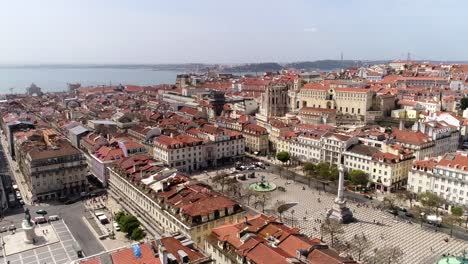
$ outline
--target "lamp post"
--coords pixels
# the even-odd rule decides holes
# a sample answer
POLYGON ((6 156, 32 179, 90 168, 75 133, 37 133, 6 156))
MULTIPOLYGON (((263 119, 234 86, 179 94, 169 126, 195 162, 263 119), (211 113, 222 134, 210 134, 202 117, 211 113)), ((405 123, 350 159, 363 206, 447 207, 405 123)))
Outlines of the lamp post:
POLYGON ((320 239, 323 243, 323 228, 324 224, 322 223, 320 226, 320 239))

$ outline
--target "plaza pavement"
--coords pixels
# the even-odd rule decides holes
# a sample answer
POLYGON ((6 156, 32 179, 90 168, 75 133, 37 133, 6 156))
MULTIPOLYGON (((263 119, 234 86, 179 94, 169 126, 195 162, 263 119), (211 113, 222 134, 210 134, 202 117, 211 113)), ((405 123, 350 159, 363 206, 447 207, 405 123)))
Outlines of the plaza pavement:
MULTIPOLYGON (((419 224, 411 224, 406 221, 394 219, 393 215, 371 207, 361 206, 349 200, 347 205, 352 209, 354 216, 358 221, 354 223, 343 225, 344 233, 338 236, 339 241, 351 241, 355 235, 364 235, 373 243, 365 250, 363 255, 373 255, 372 251, 376 248, 397 245, 403 250, 404 254, 402 263, 415 264, 435 263, 442 254, 459 254, 464 250, 468 250, 468 242, 451 238, 447 235, 425 227, 421 228, 419 224), (381 225, 377 225, 374 221, 382 223, 381 225), (443 240, 449 238, 448 243, 443 240)), ((309 236, 320 238, 320 221, 324 219, 328 210, 333 206, 334 195, 316 190, 314 185, 310 188, 305 185, 280 178, 276 175, 269 173, 258 173, 266 176, 266 179, 278 185, 286 187, 286 192, 276 191, 271 192, 265 209, 271 212, 277 200, 288 202, 297 202, 298 204, 287 211, 283 215, 283 219, 286 223, 291 224, 291 216, 293 216, 293 225, 301 229, 301 232, 309 236), (295 214, 290 215, 293 209, 295 214)), ((260 177, 240 182, 246 187, 253 182, 259 181, 260 177)), ((351 250, 345 251, 357 259, 357 254, 351 250)), ((330 243, 328 234, 323 236, 324 241, 330 243)))
MULTIPOLYGON (((54 243, 39 247, 19 253, 7 256, 0 260, 0 263, 5 264, 45 264, 43 263, 52 264, 65 264, 77 259, 79 259, 73 247, 75 240, 69 229, 61 219, 50 223, 59 239, 59 241, 54 243)), ((18 228, 17 234, 22 231, 18 228)), ((48 223, 43 225, 49 225, 48 223)))

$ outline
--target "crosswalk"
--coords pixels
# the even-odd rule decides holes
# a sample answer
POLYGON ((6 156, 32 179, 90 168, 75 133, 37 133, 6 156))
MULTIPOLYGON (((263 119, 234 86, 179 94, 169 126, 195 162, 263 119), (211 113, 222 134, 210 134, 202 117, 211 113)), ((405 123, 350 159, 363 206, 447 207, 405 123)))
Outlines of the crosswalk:
MULTIPOLYGON (((429 229, 425 227, 421 228, 418 224, 411 224, 401 220, 397 220, 391 215, 381 210, 359 206, 352 202, 348 202, 348 207, 353 211, 354 217, 359 221, 342 226, 345 233, 340 235, 339 239, 343 241, 351 241, 355 235, 364 235, 371 241, 371 245, 364 251, 364 255, 373 255, 373 250, 389 246, 397 245, 402 249, 404 254, 402 263, 422 264, 433 263, 443 254, 459 254, 464 250, 468 250, 468 242, 450 238, 448 243, 444 241, 448 235, 429 229)), ((281 200, 287 202, 299 202, 296 206, 283 214, 283 221, 294 226, 299 227, 304 234, 314 237, 320 237, 320 220, 325 219, 326 213, 333 205, 335 196, 328 193, 320 192, 314 189, 307 188, 303 191, 303 185, 299 184, 286 184, 286 181, 278 178, 274 175, 268 174, 266 178, 280 186, 285 186, 287 191, 283 192, 276 191, 272 193, 272 196, 266 208, 273 209, 276 201, 281 200), (294 210, 293 214, 290 213, 294 210)), ((357 252, 350 249, 346 252, 357 258, 357 252)), ((329 242, 330 237, 324 236, 325 242, 329 242)), ((252 181, 245 182, 246 186, 252 181)))

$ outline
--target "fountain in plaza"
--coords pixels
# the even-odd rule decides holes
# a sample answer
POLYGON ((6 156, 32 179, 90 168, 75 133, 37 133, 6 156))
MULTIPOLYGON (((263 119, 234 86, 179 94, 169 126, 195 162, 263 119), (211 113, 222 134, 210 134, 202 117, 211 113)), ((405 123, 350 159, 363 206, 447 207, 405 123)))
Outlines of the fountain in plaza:
POLYGON ((35 225, 31 222, 31 216, 27 207, 25 210, 25 218, 22 223, 22 228, 25 234, 24 241, 27 244, 33 244, 36 242, 37 238, 36 239, 37 236, 34 229, 35 229, 35 225))
POLYGON ((276 184, 266 181, 264 174, 263 176, 262 174, 260 182, 253 183, 249 185, 249 189, 254 191, 261 192, 269 192, 274 190, 277 188, 276 184))

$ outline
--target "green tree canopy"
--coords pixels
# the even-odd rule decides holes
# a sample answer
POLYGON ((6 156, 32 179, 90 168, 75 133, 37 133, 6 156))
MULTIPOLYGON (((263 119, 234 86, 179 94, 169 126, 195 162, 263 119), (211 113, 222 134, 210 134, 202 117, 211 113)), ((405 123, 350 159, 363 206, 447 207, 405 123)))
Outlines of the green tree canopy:
POLYGON ((120 218, 119 224, 121 228, 122 232, 126 232, 130 237, 131 235, 135 229, 137 229, 140 225, 140 223, 136 217, 130 214, 128 214, 120 218))
POLYGON ((438 215, 438 211, 437 208, 441 206, 444 202, 444 200, 436 194, 432 193, 432 192, 427 191, 424 193, 420 194, 419 198, 422 205, 430 209, 435 209, 436 214, 438 215))
POLYGON ((461 217, 463 214, 463 208, 461 207, 455 206, 451 208, 451 212, 454 216, 459 217, 461 217))
POLYGON ((120 211, 116 213, 115 216, 115 221, 118 223, 120 223, 120 219, 124 216, 125 216, 125 213, 122 211, 120 211))
POLYGON ((330 175, 330 164, 325 162, 321 162, 316 165, 316 169, 315 170, 317 174, 318 174, 321 179, 328 179, 330 175))
POLYGON ((132 231, 132 232, 130 236, 131 239, 135 241, 138 241, 144 238, 145 237, 145 233, 144 232, 141 228, 142 227, 138 227, 136 228, 132 231))
POLYGON ((290 156, 288 152, 284 151, 280 151, 282 152, 278 152, 276 158, 284 164, 285 163, 289 161, 290 160, 290 156))
POLYGON ((351 182, 355 185, 367 185, 368 181, 368 175, 364 171, 356 169, 357 170, 351 170, 353 171, 349 172, 348 177, 350 181, 351 182))
POLYGON ((316 168, 316 165, 310 162, 307 162, 303 164, 303 171, 306 173, 314 173, 316 168))

